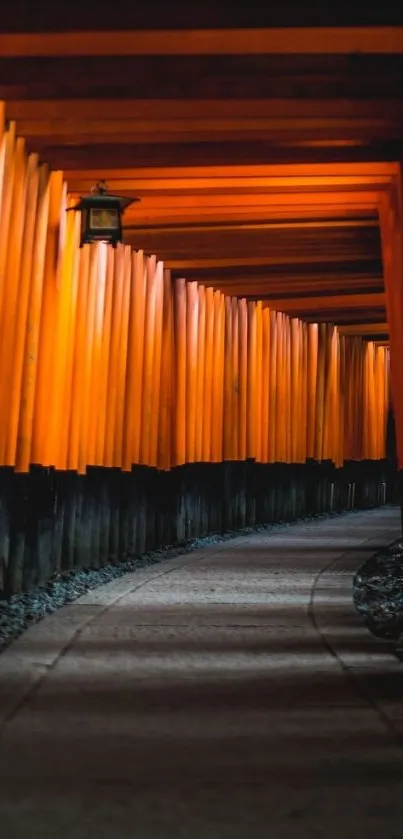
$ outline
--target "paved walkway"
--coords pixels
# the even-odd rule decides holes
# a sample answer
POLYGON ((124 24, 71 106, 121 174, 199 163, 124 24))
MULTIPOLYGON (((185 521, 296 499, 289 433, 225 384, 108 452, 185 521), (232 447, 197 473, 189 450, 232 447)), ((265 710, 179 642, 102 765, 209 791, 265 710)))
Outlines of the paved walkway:
POLYGON ((0 656, 0 833, 7 839, 269 839, 348 839, 403 838, 403 702, 403 668, 386 646, 369 635, 352 609, 351 574, 364 558, 399 535, 399 516, 395 510, 383 510, 295 526, 280 532, 243 537, 124 578, 90 594, 29 630, 0 656))

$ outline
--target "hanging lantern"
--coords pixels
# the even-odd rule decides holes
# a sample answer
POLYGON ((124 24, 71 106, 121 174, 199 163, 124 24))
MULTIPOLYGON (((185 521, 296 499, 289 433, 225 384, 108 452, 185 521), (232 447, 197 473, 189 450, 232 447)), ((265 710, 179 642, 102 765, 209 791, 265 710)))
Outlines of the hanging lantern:
POLYGON ((128 198, 109 194, 105 183, 101 182, 93 188, 90 195, 82 197, 76 205, 67 209, 81 212, 81 232, 80 247, 88 243, 102 241, 114 246, 123 240, 122 216, 125 209, 134 202, 141 200, 137 198, 128 198))

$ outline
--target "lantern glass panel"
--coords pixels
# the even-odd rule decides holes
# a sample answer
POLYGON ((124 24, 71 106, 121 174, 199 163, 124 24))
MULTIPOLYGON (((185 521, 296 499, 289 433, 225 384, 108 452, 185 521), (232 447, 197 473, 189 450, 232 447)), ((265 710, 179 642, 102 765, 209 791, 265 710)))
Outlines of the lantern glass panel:
POLYGON ((90 208, 89 228, 95 230, 119 230, 120 218, 118 208, 90 208))

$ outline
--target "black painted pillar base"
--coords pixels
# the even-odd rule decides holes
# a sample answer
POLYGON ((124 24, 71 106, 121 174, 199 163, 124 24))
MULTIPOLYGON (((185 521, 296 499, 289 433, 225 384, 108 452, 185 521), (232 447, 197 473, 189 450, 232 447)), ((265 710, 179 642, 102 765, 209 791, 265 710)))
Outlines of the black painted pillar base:
POLYGON ((354 509, 368 509, 389 502, 399 503, 402 513, 402 533, 403 529, 403 471, 397 472, 394 461, 351 462, 337 469, 332 462, 310 461, 304 464, 260 464, 250 460, 245 462, 189 464, 165 473, 142 466, 133 467, 132 472, 123 472, 118 469, 91 467, 85 475, 33 466, 29 474, 16 474, 9 468, 0 468, 0 597, 28 590, 59 573, 81 568, 95 568, 164 547, 182 545, 197 538, 245 528, 295 521, 302 518, 354 509))

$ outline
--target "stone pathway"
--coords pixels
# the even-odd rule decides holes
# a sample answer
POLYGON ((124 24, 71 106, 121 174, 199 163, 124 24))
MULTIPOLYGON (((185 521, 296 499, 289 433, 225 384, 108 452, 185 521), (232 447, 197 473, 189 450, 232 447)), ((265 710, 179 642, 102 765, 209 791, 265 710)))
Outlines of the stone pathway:
POLYGON ((388 508, 236 539, 128 576, 95 591, 31 628, 0 655, 0 830, 5 839, 185 839, 351 839, 400 839, 403 835, 403 747, 403 665, 391 654, 388 645, 371 637, 352 608, 352 573, 365 558, 399 536, 399 511, 388 508))

